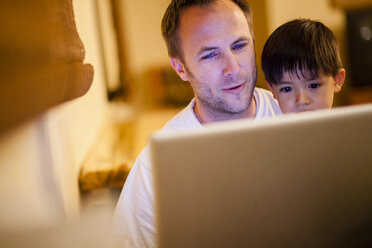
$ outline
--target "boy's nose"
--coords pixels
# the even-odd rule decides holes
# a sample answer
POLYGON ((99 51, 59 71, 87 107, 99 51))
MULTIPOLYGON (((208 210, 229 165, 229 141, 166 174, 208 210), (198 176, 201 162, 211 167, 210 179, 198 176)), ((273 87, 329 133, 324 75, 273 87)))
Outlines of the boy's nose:
POLYGON ((310 102, 310 100, 306 92, 304 91, 299 91, 296 96, 296 104, 299 105, 308 105, 310 102))
POLYGON ((237 75, 240 69, 240 66, 238 61, 235 55, 231 53, 230 53, 226 55, 225 62, 225 66, 223 71, 223 75, 226 76, 233 76, 237 75))

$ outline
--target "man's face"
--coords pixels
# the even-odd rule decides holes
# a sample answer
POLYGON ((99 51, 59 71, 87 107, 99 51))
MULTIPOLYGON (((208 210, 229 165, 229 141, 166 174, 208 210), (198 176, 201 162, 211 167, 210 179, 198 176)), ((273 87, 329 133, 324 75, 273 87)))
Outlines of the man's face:
POLYGON ((227 119, 233 116, 247 117, 247 112, 252 111, 250 109, 253 91, 257 78, 257 73, 253 40, 245 15, 239 7, 229 0, 222 0, 202 8, 197 6, 185 10, 181 15, 179 29, 178 33, 180 38, 184 59, 184 63, 179 62, 178 67, 171 63, 183 80, 189 81, 194 91, 196 101, 195 112, 203 116, 209 116, 211 121, 218 119, 227 119))

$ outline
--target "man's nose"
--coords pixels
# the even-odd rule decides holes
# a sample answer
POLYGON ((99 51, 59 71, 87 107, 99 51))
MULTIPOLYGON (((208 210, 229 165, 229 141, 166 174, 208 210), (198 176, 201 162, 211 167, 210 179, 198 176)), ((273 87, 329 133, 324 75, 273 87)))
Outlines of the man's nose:
POLYGON ((310 103, 310 99, 306 91, 302 90, 298 92, 297 91, 296 98, 296 104, 301 105, 306 105, 310 103))
POLYGON ((225 66, 223 71, 223 75, 226 76, 233 76, 237 75, 240 69, 240 65, 238 60, 235 54, 234 54, 230 52, 225 57, 225 66))

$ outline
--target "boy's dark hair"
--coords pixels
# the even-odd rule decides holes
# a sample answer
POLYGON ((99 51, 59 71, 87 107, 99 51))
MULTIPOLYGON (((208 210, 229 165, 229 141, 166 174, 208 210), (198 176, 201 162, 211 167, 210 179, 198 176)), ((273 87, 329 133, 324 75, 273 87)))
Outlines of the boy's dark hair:
MULTIPOLYGON (((162 19, 161 30, 162 28, 162 34, 167 46, 169 56, 179 58, 183 63, 183 53, 180 39, 178 33, 179 19, 183 11, 188 8, 194 6, 201 6, 199 7, 207 6, 214 3, 219 0, 172 0, 167 9, 162 19)), ((252 14, 251 9, 248 3, 244 0, 230 0, 238 5, 245 15, 249 26, 249 29, 253 38, 253 29, 252 14)))
POLYGON ((326 75, 336 76, 342 65, 338 50, 338 43, 336 38, 330 29, 320 22, 307 19, 295 19, 284 24, 277 28, 269 37, 264 46, 261 61, 263 71, 267 82, 274 85, 280 82, 284 71, 286 71, 303 78, 314 77, 318 77, 320 72, 326 75), (306 70, 310 71, 310 75, 303 72, 306 70), (302 74, 298 75, 297 69, 302 74))

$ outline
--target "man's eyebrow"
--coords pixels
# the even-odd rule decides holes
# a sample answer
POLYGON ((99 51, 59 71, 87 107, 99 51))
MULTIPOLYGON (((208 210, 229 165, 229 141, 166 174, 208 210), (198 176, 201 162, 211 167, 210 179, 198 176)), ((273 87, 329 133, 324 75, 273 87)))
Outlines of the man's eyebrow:
POLYGON ((197 54, 197 56, 199 56, 204 53, 210 51, 218 49, 218 47, 202 47, 197 54))
POLYGON ((245 42, 249 42, 250 40, 248 37, 244 36, 241 37, 237 39, 237 40, 232 43, 233 45, 240 42, 244 41, 245 42))
MULTIPOLYGON (((218 49, 218 47, 213 47, 214 46, 210 47, 202 47, 197 54, 197 56, 199 56, 205 52, 207 52, 218 49)), ((249 42, 251 40, 248 37, 242 36, 232 43, 232 45, 233 45, 240 42, 245 41, 245 42, 249 42)))

